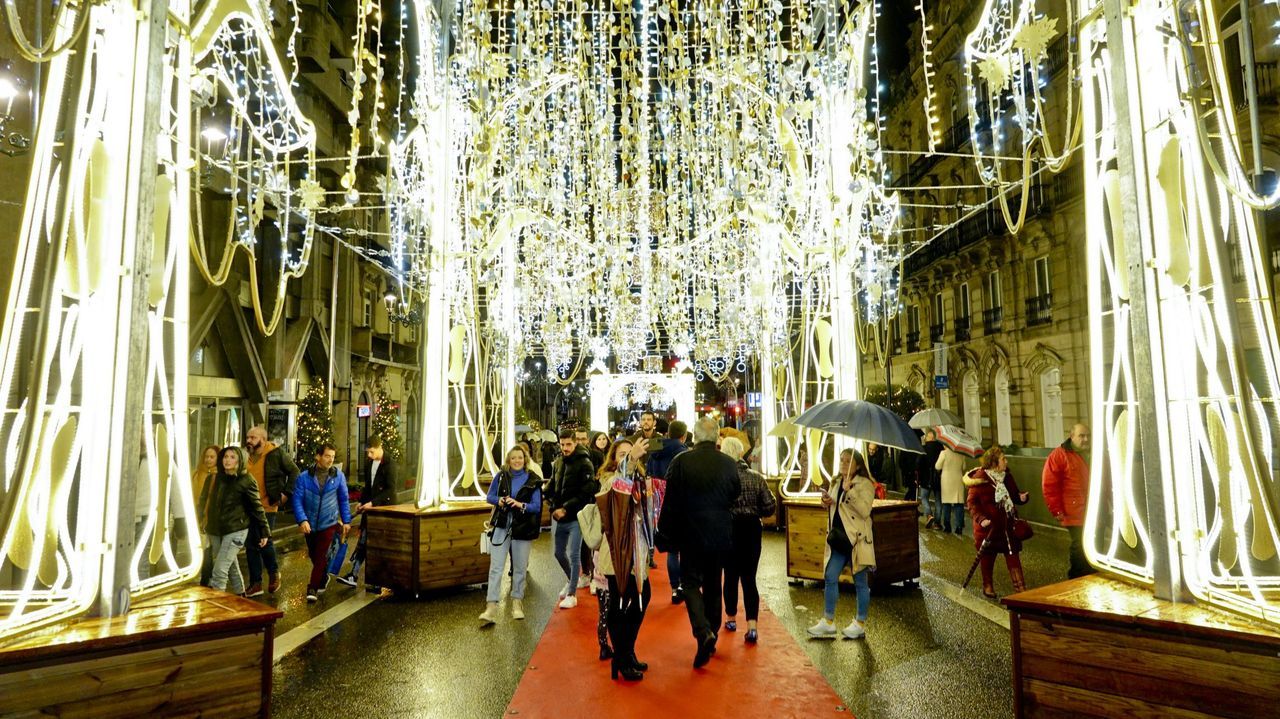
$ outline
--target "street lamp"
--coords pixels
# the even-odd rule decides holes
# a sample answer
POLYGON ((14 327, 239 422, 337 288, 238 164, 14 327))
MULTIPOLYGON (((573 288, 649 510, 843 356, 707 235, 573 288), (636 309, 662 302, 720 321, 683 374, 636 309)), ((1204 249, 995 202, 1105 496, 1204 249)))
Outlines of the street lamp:
POLYGON ((418 307, 413 307, 406 301, 398 298, 395 293, 388 292, 384 297, 384 301, 390 322, 402 324, 408 326, 420 324, 422 320, 421 312, 418 307))

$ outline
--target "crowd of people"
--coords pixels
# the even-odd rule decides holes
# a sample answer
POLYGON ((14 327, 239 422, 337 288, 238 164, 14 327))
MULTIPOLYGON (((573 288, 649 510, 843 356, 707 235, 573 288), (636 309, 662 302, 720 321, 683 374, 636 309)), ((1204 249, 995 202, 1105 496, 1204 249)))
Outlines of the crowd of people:
POLYGON ((203 585, 253 598, 278 592, 281 584, 278 560, 272 538, 280 506, 289 508, 304 538, 312 568, 306 589, 306 600, 315 603, 333 579, 353 588, 364 560, 366 540, 364 512, 371 507, 395 503, 396 468, 376 435, 366 441, 365 456, 370 465, 362 502, 352 509, 346 475, 335 465, 336 448, 328 442, 317 448, 312 463, 301 470, 282 448, 269 441, 264 427, 256 426, 248 430, 243 446, 205 447, 192 477, 193 496, 197 497, 197 521, 204 540, 203 585), (333 562, 333 549, 344 543, 356 514, 361 515, 360 536, 348 572, 340 574, 341 562, 333 562), (245 550, 249 577, 247 584, 240 570, 239 552, 245 550), (265 569, 268 583, 262 584, 265 569))
MULTIPOLYGON (((672 589, 671 603, 685 605, 695 646, 693 666, 703 667, 713 655, 721 630, 737 631, 740 598, 746 624, 745 642, 758 642, 760 597, 756 582, 762 543, 762 518, 776 514, 776 500, 762 476, 748 465, 749 438, 709 417, 698 418, 691 431, 682 420, 661 427, 655 413, 644 412, 635 434, 592 432, 576 427, 562 428, 554 445, 531 434, 509 450, 488 489, 487 500, 493 507, 486 533, 490 563, 483 626, 500 622, 504 572, 510 571, 510 617, 522 621, 532 543, 540 536, 544 506, 550 514, 553 555, 564 576, 557 607, 574 610, 582 589, 595 596, 600 660, 609 660, 613 677, 640 681, 648 666, 635 655, 636 640, 652 597, 649 574, 663 553, 672 589)), ((303 470, 258 427, 253 427, 242 446, 205 447, 193 476, 199 526, 205 539, 202 584, 253 598, 280 590, 280 572, 272 537, 280 506, 288 507, 304 538, 312 567, 306 587, 307 601, 317 601, 332 579, 354 588, 365 557, 365 511, 395 502, 396 468, 376 436, 365 447, 367 485, 361 501, 353 504, 332 444, 322 444, 303 470), (356 515, 361 517, 359 536, 347 573, 331 549, 345 544, 356 515), (238 557, 244 548, 249 578, 242 577, 238 557)), ((996 557, 1003 555, 1015 592, 1027 588, 1019 553, 1033 530, 1016 512, 1030 497, 1020 489, 998 444, 985 451, 977 468, 965 472, 966 458, 925 430, 922 455, 898 455, 869 442, 866 455, 848 448, 840 454, 838 473, 820 493, 828 524, 824 553, 823 617, 806 631, 813 638, 864 638, 870 606, 870 574, 877 568, 871 510, 885 480, 919 501, 927 528, 961 535, 970 524, 985 596, 996 597, 993 576, 996 557), (853 616, 841 629, 836 621, 840 576, 849 569, 857 596, 853 616)), ((1093 572, 1084 556, 1082 528, 1088 493, 1089 429, 1077 423, 1068 439, 1047 457, 1041 480, 1046 508, 1070 534, 1069 578, 1093 572)))

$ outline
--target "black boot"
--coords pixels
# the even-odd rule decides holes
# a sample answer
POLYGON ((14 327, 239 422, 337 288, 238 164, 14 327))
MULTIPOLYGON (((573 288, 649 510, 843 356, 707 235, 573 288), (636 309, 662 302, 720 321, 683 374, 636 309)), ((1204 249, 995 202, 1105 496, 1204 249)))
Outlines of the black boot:
POLYGON ((616 680, 620 673, 625 680, 632 681, 638 681, 643 679, 644 675, 640 670, 619 658, 615 657, 611 666, 611 678, 616 680))
POLYGON ((608 644, 601 644, 600 647, 599 659, 602 661, 614 658, 614 653, 608 644))

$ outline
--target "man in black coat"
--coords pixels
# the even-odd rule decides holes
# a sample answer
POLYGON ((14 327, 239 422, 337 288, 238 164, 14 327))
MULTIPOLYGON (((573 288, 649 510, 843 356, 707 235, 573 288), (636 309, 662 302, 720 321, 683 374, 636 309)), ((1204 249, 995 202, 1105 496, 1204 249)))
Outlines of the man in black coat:
MULTIPOLYGON (((372 507, 395 504, 398 474, 396 465, 386 453, 381 438, 377 436, 372 436, 367 439, 365 456, 368 461, 365 488, 362 494, 362 502, 357 507, 355 511, 361 515, 360 532, 356 548, 353 554, 349 572, 345 575, 337 577, 337 581, 354 588, 357 583, 357 576, 366 558, 367 546, 367 518, 363 513, 372 507)), ((366 583, 366 590, 376 589, 366 583)))
POLYGON ((675 456, 666 472, 667 492, 660 518, 659 531, 664 540, 680 552, 680 567, 684 596, 693 634, 698 645, 694 661, 694 668, 704 666, 714 652, 722 617, 721 595, 722 573, 725 557, 732 547, 732 520, 730 508, 740 492, 740 482, 735 461, 715 448, 719 429, 716 420, 704 416, 694 424, 694 448, 675 456))
POLYGON ((585 446, 580 446, 575 440, 575 432, 571 429, 562 429, 559 435, 562 455, 546 495, 553 522, 553 554, 567 577, 567 583, 561 591, 559 607, 566 609, 577 606, 576 593, 581 560, 582 537, 577 518, 578 512, 589 503, 593 503, 600 486, 595 477, 595 469, 585 446))
POLYGON ((926 528, 938 527, 942 516, 942 506, 940 492, 940 474, 935 468, 938 457, 945 447, 936 437, 934 429, 928 429, 924 432, 923 441, 924 453, 917 458, 917 473, 921 506, 926 516, 926 528), (930 505, 936 505, 936 512, 930 505))

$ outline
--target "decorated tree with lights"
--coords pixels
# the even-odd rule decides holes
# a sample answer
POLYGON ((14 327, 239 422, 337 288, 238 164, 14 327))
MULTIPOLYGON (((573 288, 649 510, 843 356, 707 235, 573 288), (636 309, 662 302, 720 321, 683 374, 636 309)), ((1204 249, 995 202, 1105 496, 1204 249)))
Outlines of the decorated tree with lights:
POLYGON ((377 392, 375 399, 376 405, 371 428, 372 434, 382 439, 384 451, 393 461, 399 462, 403 454, 403 438, 400 431, 399 402, 392 400, 384 388, 380 388, 377 392))
POLYGON ((319 446, 325 443, 333 443, 333 420, 330 402, 324 388, 318 385, 313 385, 299 403, 297 421, 297 453, 299 457, 308 458, 313 456, 319 446))

